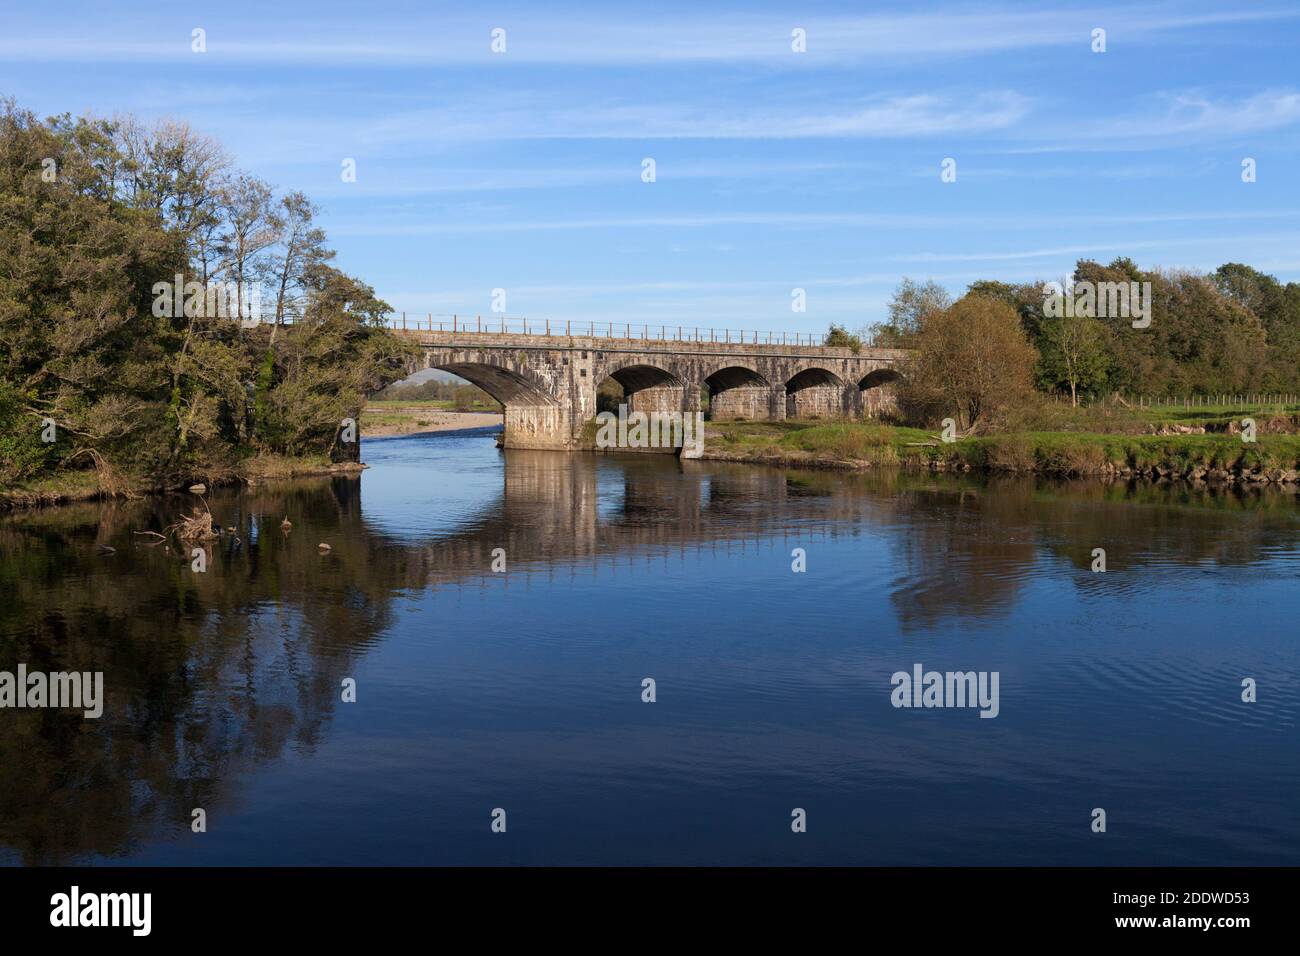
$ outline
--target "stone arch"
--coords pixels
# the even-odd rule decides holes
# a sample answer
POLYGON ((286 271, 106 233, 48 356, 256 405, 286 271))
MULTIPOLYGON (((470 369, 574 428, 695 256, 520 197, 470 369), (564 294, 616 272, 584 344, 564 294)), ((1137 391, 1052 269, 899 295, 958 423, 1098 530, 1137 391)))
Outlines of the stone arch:
POLYGON ((685 381, 673 372, 640 359, 629 359, 620 363, 606 367, 594 384, 598 393, 607 380, 612 379, 620 386, 630 411, 650 412, 659 411, 689 411, 690 400, 689 389, 685 381))
POLYGON ((753 369, 743 365, 729 364, 716 369, 702 380, 709 397, 709 419, 714 420, 730 420, 735 419, 766 420, 770 418, 771 383, 767 378, 753 369))
MULTIPOLYGON (((630 393, 649 388, 672 386, 683 386, 685 383, 679 376, 668 370, 641 360, 632 359, 606 368, 604 372, 604 378, 613 378, 630 393)), ((597 385, 603 383, 603 378, 597 385)))
POLYGON ((524 353, 497 353, 458 350, 425 352, 425 367, 448 371, 478 386, 503 405, 505 441, 512 447, 535 448, 565 448, 571 444, 573 427, 572 411, 552 385, 528 366, 524 353))
POLYGON ((858 387, 862 411, 868 417, 876 417, 893 412, 897 407, 895 385, 902 377, 896 369, 887 366, 874 369, 859 380, 858 387))
POLYGON ((530 373, 491 363, 453 360, 443 361, 431 360, 428 367, 450 372, 474 384, 506 407, 513 405, 554 406, 559 404, 558 399, 552 395, 543 383, 535 379, 530 373))
POLYGON ((846 385, 842 378, 825 368, 818 366, 808 366, 795 373, 785 381, 786 395, 786 418, 839 418, 844 416, 846 385))
POLYGON ((873 370, 859 380, 858 385, 859 389, 864 390, 885 385, 898 380, 902 377, 899 372, 891 367, 882 367, 873 370))

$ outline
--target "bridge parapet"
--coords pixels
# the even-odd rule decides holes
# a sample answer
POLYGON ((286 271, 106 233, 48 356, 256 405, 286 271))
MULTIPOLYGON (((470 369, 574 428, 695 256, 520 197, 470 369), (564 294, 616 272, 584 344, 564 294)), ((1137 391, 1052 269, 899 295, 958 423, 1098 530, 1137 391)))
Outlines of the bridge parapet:
POLYGON ((703 342, 805 346, 825 345, 826 333, 742 330, 719 327, 706 328, 644 323, 633 323, 533 320, 492 315, 485 320, 482 316, 466 317, 429 315, 424 319, 402 313, 385 320, 391 330, 399 332, 439 332, 512 335, 516 334, 649 341, 703 342))
POLYGON ((759 356, 816 356, 845 359, 876 359, 892 362, 903 361, 908 350, 863 346, 856 352, 847 347, 815 344, 806 339, 801 345, 791 342, 715 341, 705 340, 565 335, 486 331, 452 331, 396 328, 391 331, 426 348, 464 348, 549 349, 627 351, 667 354, 732 355, 745 354, 759 356))

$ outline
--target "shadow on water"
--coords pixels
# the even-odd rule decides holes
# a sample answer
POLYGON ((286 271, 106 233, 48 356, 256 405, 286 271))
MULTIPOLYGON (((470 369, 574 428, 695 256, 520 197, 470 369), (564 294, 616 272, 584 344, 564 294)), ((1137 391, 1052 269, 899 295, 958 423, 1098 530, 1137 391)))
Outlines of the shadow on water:
MULTIPOLYGON (((512 576, 637 573, 638 562, 713 559, 789 563, 791 550, 863 556, 862 579, 851 560, 839 561, 823 595, 827 604, 859 587, 880 599, 859 609, 889 623, 901 643, 951 627, 987 624, 1011 615, 1043 580, 1074 589, 1076 600, 1124 600, 1149 571, 1163 579, 1257 569, 1261 575, 1296 575, 1297 508, 1294 498, 1263 491, 1249 494, 1016 479, 990 480, 883 472, 846 476, 640 456, 620 458, 495 450, 480 435, 368 442, 372 470, 359 479, 297 481, 215 492, 207 500, 224 533, 205 550, 206 572, 193 572, 189 553, 134 532, 161 531, 196 500, 191 496, 74 505, 11 515, 0 522, 0 671, 103 671, 106 700, 102 719, 51 709, 0 710, 0 859, 28 864, 130 858, 153 843, 190 839, 191 809, 202 806, 212 818, 237 806, 249 775, 316 755, 340 712, 340 685, 382 643, 408 639, 394 625, 409 600, 493 585, 493 549, 504 548, 512 576), (1105 546, 1109 573, 1093 574, 1094 549, 1105 546)), ((743 598, 723 591, 709 600, 715 606, 743 598)))

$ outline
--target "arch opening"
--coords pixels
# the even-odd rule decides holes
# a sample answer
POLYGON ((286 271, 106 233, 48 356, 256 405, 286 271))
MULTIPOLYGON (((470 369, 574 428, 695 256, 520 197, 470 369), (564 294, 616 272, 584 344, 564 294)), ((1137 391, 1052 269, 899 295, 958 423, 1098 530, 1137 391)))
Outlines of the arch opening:
POLYGON ((859 389, 864 391, 873 388, 879 387, 896 381, 901 378, 898 372, 891 368, 881 368, 873 371, 862 378, 858 384, 859 389))
POLYGON ((840 377, 824 368, 812 367, 799 372, 786 381, 786 417, 791 419, 808 418, 839 418, 844 416, 845 396, 845 384, 840 377))
POLYGON ((428 367, 448 371, 472 383, 502 404, 504 411, 503 445, 512 448, 568 448, 573 440, 573 419, 571 411, 561 400, 551 393, 546 383, 525 370, 521 371, 499 364, 458 360, 438 361, 431 358, 428 367))
POLYGON ((770 404, 771 386, 767 379, 753 370, 743 366, 727 366, 714 372, 705 379, 703 383, 708 405, 708 419, 713 420, 768 420, 771 416, 770 404))
POLYGON ((787 392, 791 393, 814 387, 829 387, 842 388, 844 384, 840 377, 826 369, 815 367, 802 370, 793 376, 785 383, 787 392))
POLYGON ((612 378, 624 389, 625 393, 630 394, 650 388, 674 386, 679 388, 684 384, 680 378, 665 370, 654 366, 637 364, 623 367, 610 372, 608 378, 612 378))
POLYGON ((632 411, 681 411, 686 397, 686 384, 676 375, 655 366, 640 364, 632 364, 611 371, 597 386, 596 411, 616 411, 619 405, 626 403, 632 411))
POLYGON ((443 364, 433 364, 428 367, 450 372, 474 384, 503 405, 554 406, 559 404, 555 398, 549 395, 537 384, 530 381, 522 375, 504 367, 482 363, 452 362, 443 364))
POLYGON ((891 414, 897 410, 897 401, 895 385, 901 378, 900 374, 892 368, 881 368, 872 371, 862 378, 858 384, 863 415, 873 418, 891 414))

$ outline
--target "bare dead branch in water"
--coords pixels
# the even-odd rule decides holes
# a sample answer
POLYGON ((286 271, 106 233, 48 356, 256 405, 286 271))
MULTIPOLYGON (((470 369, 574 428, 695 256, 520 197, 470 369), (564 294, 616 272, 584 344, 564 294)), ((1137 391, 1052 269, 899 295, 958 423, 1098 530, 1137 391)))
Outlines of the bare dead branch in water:
POLYGON ((213 530, 213 521, 211 513, 206 501, 201 496, 202 510, 196 505, 191 516, 182 515, 178 517, 178 521, 164 529, 167 534, 174 534, 183 542, 210 541, 218 538, 219 534, 213 530))

